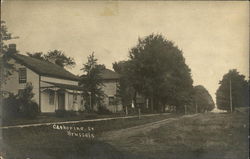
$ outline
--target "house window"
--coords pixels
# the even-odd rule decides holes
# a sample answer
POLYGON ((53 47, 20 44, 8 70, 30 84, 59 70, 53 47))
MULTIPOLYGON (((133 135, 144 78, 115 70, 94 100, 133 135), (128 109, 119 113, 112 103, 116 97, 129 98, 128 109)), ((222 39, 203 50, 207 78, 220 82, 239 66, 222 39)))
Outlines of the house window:
POLYGON ((50 90, 49 97, 49 103, 50 105, 54 105, 55 96, 55 92, 51 91, 50 90))
POLYGON ((26 83, 27 79, 27 73, 26 68, 19 68, 19 83, 26 83))
POLYGON ((113 97, 109 97, 109 105, 114 105, 114 97, 112 96, 113 97))

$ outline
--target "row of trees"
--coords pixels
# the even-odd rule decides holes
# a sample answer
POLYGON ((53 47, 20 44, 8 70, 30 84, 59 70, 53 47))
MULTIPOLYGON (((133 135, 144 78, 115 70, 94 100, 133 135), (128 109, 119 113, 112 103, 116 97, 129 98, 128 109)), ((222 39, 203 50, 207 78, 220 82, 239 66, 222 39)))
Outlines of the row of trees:
POLYGON ((191 70, 185 62, 182 51, 170 41, 165 39, 161 34, 152 34, 144 38, 139 38, 137 45, 130 50, 129 55, 129 60, 117 62, 112 65, 115 71, 121 74, 119 95, 121 96, 123 105, 130 105, 132 100, 137 101, 136 95, 139 94, 150 101, 149 103, 151 111, 164 111, 166 105, 175 105, 177 112, 184 112, 188 108, 191 112, 198 104, 200 112, 212 110, 215 107, 211 97, 205 88, 201 86, 194 88, 193 85, 193 81, 191 75, 191 70), (206 100, 201 100, 201 97, 206 100))
MULTIPOLYGON (((191 109, 198 104, 200 107, 207 107, 204 109, 209 110, 213 108, 213 105, 207 106, 203 106, 205 103, 200 103, 197 97, 196 89, 193 88, 193 81, 191 77, 191 70, 185 62, 182 51, 170 41, 165 39, 161 34, 152 34, 144 38, 139 38, 137 45, 130 49, 129 54, 129 60, 117 62, 113 64, 113 69, 121 75, 119 91, 117 95, 121 98, 124 106, 131 105, 132 100, 136 102, 138 94, 142 95, 145 99, 149 99, 150 107, 150 111, 160 111, 165 110, 165 105, 175 105, 178 112, 183 112, 187 106, 191 109)), ((105 66, 97 63, 97 60, 92 53, 88 58, 88 62, 84 64, 82 69, 83 73, 80 83, 85 89, 83 95, 86 99, 85 100, 89 110, 93 110, 93 105, 100 105, 105 96, 101 88, 103 84, 100 75, 105 66)), ((45 54, 41 52, 27 53, 27 55, 41 60, 52 61, 61 67, 73 67, 75 63, 74 59, 65 55, 61 50, 54 50, 45 54)), ((6 39, 11 39, 11 34, 7 32, 7 28, 4 24, 4 31, 6 39)), ((7 49, 7 46, 2 47, 7 49)))
MULTIPOLYGON (((203 112, 212 110, 215 106, 210 94, 208 92, 203 86, 197 86, 193 87, 193 82, 190 69, 186 63, 182 52, 173 42, 168 40, 160 34, 152 34, 144 38, 139 38, 137 44, 129 50, 129 59, 126 61, 122 61, 113 63, 113 69, 121 75, 119 88, 117 96, 120 97, 124 106, 131 105, 132 100, 136 106, 138 94, 148 100, 150 107, 150 111, 164 111, 167 105, 175 106, 178 112, 184 112, 187 108, 191 112, 203 112)), ((105 96, 101 88, 103 85, 100 75, 105 66, 97 63, 97 62, 93 52, 88 58, 88 62, 83 65, 80 84, 85 88, 83 95, 86 99, 89 110, 93 110, 93 105, 100 105, 105 96)), ((224 76, 222 81, 220 81, 220 86, 216 94, 216 100, 219 109, 228 109, 230 104, 228 82, 230 78, 232 89, 233 103, 234 107, 238 106, 249 105, 248 98, 248 82, 244 79, 245 77, 237 72, 237 70, 230 70, 230 72, 224 76)), ((61 67, 73 67, 75 63, 74 59, 65 55, 61 50, 54 50, 45 54, 41 52, 31 53, 26 54, 30 56, 41 60, 50 61, 52 60, 61 67)), ((1 52, 6 53, 8 48, 7 45, 4 44, 4 40, 9 40, 13 38, 10 33, 8 33, 5 23, 1 21, 1 37, 3 41, 1 41, 1 52)), ((4 67, 11 68, 6 61, 4 67)))

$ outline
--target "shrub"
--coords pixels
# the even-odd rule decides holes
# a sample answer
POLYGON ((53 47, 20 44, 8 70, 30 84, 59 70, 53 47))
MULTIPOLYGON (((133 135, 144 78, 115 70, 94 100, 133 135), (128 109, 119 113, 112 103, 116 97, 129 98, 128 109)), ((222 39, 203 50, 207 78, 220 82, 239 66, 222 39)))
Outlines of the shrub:
POLYGON ((56 110, 55 112, 57 117, 66 117, 67 115, 67 111, 65 110, 56 110))
POLYGON ((9 94, 9 97, 3 100, 3 118, 8 119, 21 117, 31 119, 35 118, 39 113, 39 107, 37 103, 31 100, 33 98, 34 94, 33 92, 32 94, 33 87, 31 83, 27 83, 25 89, 22 91, 17 95, 9 94))
POLYGON ((26 105, 22 105, 21 113, 24 118, 32 119, 36 118, 39 113, 39 107, 37 103, 33 101, 30 101, 26 103, 22 103, 26 105))
POLYGON ((108 115, 113 113, 104 106, 99 106, 97 112, 99 114, 108 115))
POLYGON ((21 92, 18 94, 19 99, 18 99, 21 111, 22 117, 32 119, 36 117, 39 113, 39 109, 38 104, 33 101, 32 100, 32 99, 34 95, 33 91, 32 93, 33 88, 32 83, 28 82, 30 83, 27 83, 25 89, 21 92))
POLYGON ((56 117, 61 117, 59 118, 64 117, 76 116, 77 113, 74 111, 58 110, 56 110, 55 113, 56 113, 56 117))
POLYGON ((8 98, 3 99, 2 115, 4 119, 9 119, 16 118, 20 116, 20 110, 19 105, 20 105, 18 101, 17 96, 15 96, 12 94, 10 94, 8 98))

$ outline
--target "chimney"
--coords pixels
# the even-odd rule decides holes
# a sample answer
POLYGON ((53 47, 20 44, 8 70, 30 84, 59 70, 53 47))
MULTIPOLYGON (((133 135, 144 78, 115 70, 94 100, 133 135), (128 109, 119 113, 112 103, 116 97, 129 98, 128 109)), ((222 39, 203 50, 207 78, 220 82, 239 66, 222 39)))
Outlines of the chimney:
POLYGON ((16 44, 9 44, 8 53, 9 53, 13 54, 17 52, 16 49, 16 44))

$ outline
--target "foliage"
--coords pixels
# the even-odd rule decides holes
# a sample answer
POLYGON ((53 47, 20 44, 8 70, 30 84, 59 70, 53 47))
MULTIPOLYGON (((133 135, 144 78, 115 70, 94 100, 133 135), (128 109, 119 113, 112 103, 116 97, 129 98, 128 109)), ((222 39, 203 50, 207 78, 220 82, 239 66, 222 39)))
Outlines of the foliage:
POLYGON ((61 118, 62 117, 67 117, 76 116, 76 112, 74 111, 67 111, 63 109, 61 110, 57 110, 55 111, 56 115, 56 116, 61 118))
POLYGON ((36 117, 39 113, 39 107, 37 103, 31 100, 33 99, 34 93, 32 92, 33 88, 32 84, 31 83, 27 83, 25 89, 22 91, 17 95, 10 94, 8 98, 4 99, 3 104, 3 117, 6 119, 13 118, 17 118, 21 117, 31 119, 36 118, 36 117))
POLYGON ((43 52, 39 52, 31 53, 27 52, 26 54, 31 57, 41 60, 43 60, 55 63, 56 64, 61 67, 71 67, 75 66, 75 62, 73 58, 71 57, 66 56, 63 51, 57 50, 52 50, 54 51, 50 51, 46 54, 41 53, 43 52))
POLYGON ((108 115, 112 114, 113 113, 104 106, 101 105, 98 107, 97 114, 108 115))
POLYGON ((20 112, 24 118, 35 118, 39 113, 39 109, 38 104, 33 101, 32 100, 33 96, 34 98, 34 93, 32 92, 33 88, 32 83, 27 83, 25 89, 18 94, 18 98, 20 107, 20 112))
POLYGON ((210 111, 214 109, 215 107, 214 101, 213 100, 211 96, 205 87, 201 85, 197 85, 199 86, 195 86, 194 89, 193 100, 194 98, 193 105, 193 112, 196 112, 196 105, 197 107, 197 112, 200 113, 200 112, 203 113, 206 111, 210 111))
POLYGON ((17 95, 11 94, 9 94, 9 97, 4 99, 3 100, 2 111, 2 115, 3 119, 11 119, 16 118, 20 116, 20 113, 19 102, 17 98, 17 95))
POLYGON ((23 103, 27 103, 32 100, 33 96, 34 98, 34 93, 32 92, 33 88, 32 83, 28 82, 30 83, 27 83, 25 89, 22 89, 24 90, 20 92, 18 96, 19 96, 19 98, 23 103))
POLYGON ((84 73, 81 77, 80 81, 80 85, 82 85, 84 89, 83 95, 86 101, 85 106, 88 111, 93 111, 93 107, 97 105, 101 105, 105 96, 104 92, 102 90, 103 82, 101 77, 101 73, 105 68, 105 66, 104 65, 100 65, 97 63, 97 59, 95 57, 93 52, 92 54, 88 56, 88 60, 87 63, 84 64, 82 69, 81 69, 84 73), (91 99, 91 103, 90 105, 90 101, 91 99))
POLYGON ((38 52, 32 53, 27 52, 26 54, 31 57, 41 60, 46 60, 42 52, 38 52))
POLYGON ((132 84, 129 80, 129 61, 119 61, 121 62, 117 62, 113 63, 113 67, 114 71, 118 73, 120 76, 119 83, 118 87, 117 96, 121 98, 122 105, 125 107, 126 105, 127 107, 131 106, 132 102, 135 92, 134 88, 133 88, 132 84))
POLYGON ((231 86, 232 100, 232 104, 233 110, 237 107, 242 107, 249 106, 249 81, 245 80, 245 76, 239 73, 236 69, 231 69, 233 70, 229 70, 229 72, 223 76, 222 80, 219 83, 220 85, 216 93, 216 102, 219 109, 226 110, 230 110, 230 80, 231 82, 231 86))
POLYGON ((27 101, 29 102, 25 103, 25 106, 24 104, 21 110, 21 113, 24 118, 27 118, 32 119, 36 118, 39 113, 39 107, 37 103, 33 101, 27 101))
POLYGON ((69 57, 66 56, 62 51, 58 50, 53 50, 55 51, 50 51, 46 54, 44 56, 46 60, 55 59, 55 64, 56 64, 62 67, 69 66, 74 66, 75 64, 75 62, 73 58, 69 57))
POLYGON ((7 41, 18 38, 19 37, 13 37, 11 33, 8 32, 8 29, 5 22, 1 20, 1 24, 0 45, 0 75, 1 73, 0 79, 0 83, 1 85, 5 82, 9 75, 10 76, 14 70, 14 65, 9 63, 10 57, 9 59, 8 53, 9 55, 8 49, 9 49, 7 44, 6 43, 7 41))
POLYGON ((141 94, 147 98, 150 98, 151 107, 155 110, 159 111, 164 110, 165 104, 177 106, 177 111, 184 111, 184 104, 191 104, 191 94, 193 86, 192 85, 191 71, 185 62, 182 51, 170 41, 166 40, 162 35, 158 34, 152 34, 142 39, 140 37, 137 45, 130 50, 129 55, 130 59, 128 61, 128 71, 127 75, 130 83, 137 93, 141 94))

